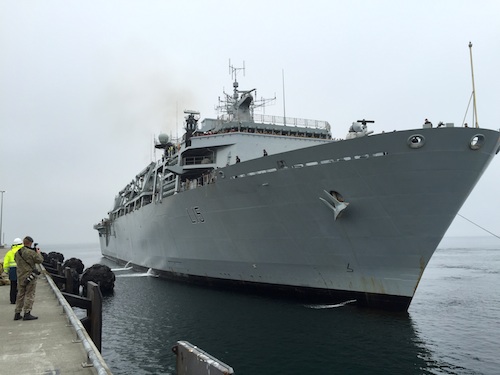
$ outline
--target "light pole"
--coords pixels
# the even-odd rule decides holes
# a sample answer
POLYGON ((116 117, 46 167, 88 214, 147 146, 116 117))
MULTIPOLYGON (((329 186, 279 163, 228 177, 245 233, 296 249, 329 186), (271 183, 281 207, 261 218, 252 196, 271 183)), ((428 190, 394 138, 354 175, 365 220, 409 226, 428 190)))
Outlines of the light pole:
POLYGON ((1 199, 0 214, 0 247, 3 247, 3 233, 2 229, 3 219, 3 193, 4 195, 5 191, 0 191, 1 195, 1 199))

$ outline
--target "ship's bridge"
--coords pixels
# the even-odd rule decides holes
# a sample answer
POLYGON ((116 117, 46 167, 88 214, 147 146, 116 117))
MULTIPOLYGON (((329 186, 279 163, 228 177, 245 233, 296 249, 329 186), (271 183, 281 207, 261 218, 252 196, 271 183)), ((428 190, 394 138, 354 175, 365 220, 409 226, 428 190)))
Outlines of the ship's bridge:
POLYGON ((259 115, 254 115, 254 119, 259 120, 258 122, 252 121, 227 121, 223 118, 215 119, 204 119, 201 124, 201 128, 194 133, 193 136, 207 135, 231 132, 244 132, 277 135, 329 139, 331 138, 330 131, 331 128, 329 123, 325 121, 295 118, 285 118, 281 116, 259 115))

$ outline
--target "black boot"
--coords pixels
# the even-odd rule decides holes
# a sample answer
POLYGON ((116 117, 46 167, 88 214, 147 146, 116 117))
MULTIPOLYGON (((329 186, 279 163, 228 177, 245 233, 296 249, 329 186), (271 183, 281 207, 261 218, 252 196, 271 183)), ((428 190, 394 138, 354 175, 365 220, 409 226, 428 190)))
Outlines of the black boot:
POLYGON ((30 313, 30 312, 26 312, 24 315, 23 320, 35 320, 39 318, 30 314, 32 313, 30 313))
POLYGON ((22 318, 20 314, 21 313, 15 313, 14 320, 20 320, 22 318))

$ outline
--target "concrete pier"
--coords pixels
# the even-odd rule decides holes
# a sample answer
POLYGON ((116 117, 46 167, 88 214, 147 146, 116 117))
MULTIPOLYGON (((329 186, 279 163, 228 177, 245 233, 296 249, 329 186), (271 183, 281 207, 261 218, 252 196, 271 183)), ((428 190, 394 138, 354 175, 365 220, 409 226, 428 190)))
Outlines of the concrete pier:
MULTIPOLYGON (((48 275, 40 275, 38 281, 32 313, 40 319, 31 321, 13 320, 15 305, 10 304, 9 297, 10 285, 0 286, 0 374, 18 375, 87 374, 109 375, 111 373, 95 346, 71 308, 48 275)), ((8 249, 0 249, 0 259, 3 264, 3 259, 8 249)))

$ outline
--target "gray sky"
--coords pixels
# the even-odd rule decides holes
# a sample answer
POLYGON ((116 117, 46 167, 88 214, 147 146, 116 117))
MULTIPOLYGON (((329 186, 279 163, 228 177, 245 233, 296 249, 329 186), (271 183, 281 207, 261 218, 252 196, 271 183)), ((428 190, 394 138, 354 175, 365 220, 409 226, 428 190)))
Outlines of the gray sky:
MULTIPOLYGON (((440 121, 462 124, 472 90, 468 42, 472 40, 479 125, 486 128, 499 129, 500 45, 500 1, 419 0, 415 1, 283 1, 192 1, 43 1, 1 0, 0 8, 0 190, 4 190, 3 227, 5 241, 30 234, 41 244, 97 242, 97 233, 91 227, 107 214, 115 196, 152 158, 152 138, 161 132, 176 135, 182 124, 182 111, 187 108, 201 111, 202 118, 216 116, 214 107, 223 90, 231 91, 228 61, 239 67, 245 60, 246 74, 239 79, 241 89, 257 88, 258 97, 277 97, 275 105, 266 107, 266 114, 283 115, 283 70, 285 78, 286 116, 329 121, 334 137, 344 137, 352 121, 363 118, 376 120, 371 128, 374 132, 419 128, 426 117, 436 124, 440 121)), ((498 179, 500 160, 497 156, 459 213, 495 233, 500 234, 498 179)), ((448 232, 449 236, 486 234, 458 216, 448 232)), ((473 121, 470 111, 466 122, 473 121)))

